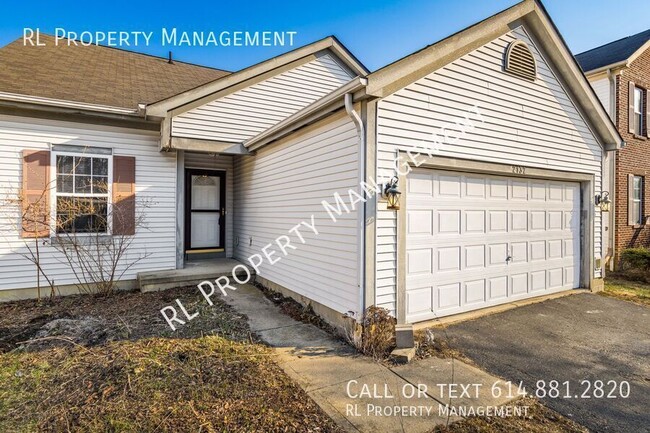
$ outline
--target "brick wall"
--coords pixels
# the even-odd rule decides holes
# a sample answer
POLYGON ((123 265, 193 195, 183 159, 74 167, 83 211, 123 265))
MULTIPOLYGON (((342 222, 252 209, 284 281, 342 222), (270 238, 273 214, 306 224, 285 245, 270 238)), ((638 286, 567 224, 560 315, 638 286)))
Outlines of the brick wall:
POLYGON ((643 203, 645 216, 650 216, 650 140, 640 137, 636 137, 628 131, 628 103, 629 81, 633 81, 636 85, 645 89, 650 89, 650 50, 647 50, 632 63, 629 68, 623 70, 622 74, 616 76, 617 114, 617 127, 623 138, 627 143, 625 148, 617 152, 616 161, 616 191, 615 252, 617 259, 622 249, 630 247, 643 246, 650 247, 650 226, 633 227, 628 225, 628 174, 644 176, 644 198, 643 203))

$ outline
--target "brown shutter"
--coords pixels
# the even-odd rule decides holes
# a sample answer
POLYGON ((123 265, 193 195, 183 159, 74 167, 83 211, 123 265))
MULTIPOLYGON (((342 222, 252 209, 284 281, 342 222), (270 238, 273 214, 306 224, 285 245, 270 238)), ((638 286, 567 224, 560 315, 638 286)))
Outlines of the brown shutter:
POLYGON ((112 207, 113 229, 112 233, 116 235, 135 235, 135 157, 114 156, 113 161, 113 181, 112 190, 113 200, 112 207))
POLYGON ((645 107, 646 111, 645 122, 646 135, 649 139, 650 137, 650 124, 649 126, 650 118, 650 89, 646 89, 645 94, 646 92, 646 98, 645 107))
POLYGON ((628 225, 634 226, 637 222, 633 204, 634 190, 634 174, 628 174, 628 192, 627 196, 628 208, 628 225))
POLYGON ((630 81, 629 83, 628 96, 628 129, 629 133, 635 133, 634 124, 634 94, 635 86, 634 82, 630 81))
POLYGON ((21 237, 26 238, 34 238, 47 237, 51 234, 49 228, 50 214, 49 199, 50 151, 23 150, 22 185, 21 203, 22 207, 21 237))

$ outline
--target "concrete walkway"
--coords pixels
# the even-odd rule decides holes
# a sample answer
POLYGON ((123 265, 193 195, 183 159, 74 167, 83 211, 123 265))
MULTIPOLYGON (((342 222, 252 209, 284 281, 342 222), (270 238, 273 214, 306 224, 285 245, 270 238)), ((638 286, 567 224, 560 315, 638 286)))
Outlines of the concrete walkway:
MULTIPOLYGON (((414 433, 431 431, 435 425, 447 422, 447 415, 439 415, 439 406, 468 407, 481 407, 502 405, 509 402, 503 381, 498 386, 501 393, 501 398, 494 398, 492 388, 500 379, 461 362, 434 358, 414 362, 408 365, 389 368, 366 357, 360 356, 350 347, 315 326, 299 322, 284 314, 254 286, 242 285, 230 296, 222 298, 241 313, 247 315, 251 329, 277 351, 279 364, 321 407, 336 422, 349 432, 405 432, 414 433), (455 398, 450 399, 447 386, 451 383, 456 383, 455 398), (461 386, 465 386, 469 392, 462 392, 461 386), (441 390, 439 383, 446 387, 441 390)), ((458 420, 458 416, 450 416, 449 423, 458 420)))

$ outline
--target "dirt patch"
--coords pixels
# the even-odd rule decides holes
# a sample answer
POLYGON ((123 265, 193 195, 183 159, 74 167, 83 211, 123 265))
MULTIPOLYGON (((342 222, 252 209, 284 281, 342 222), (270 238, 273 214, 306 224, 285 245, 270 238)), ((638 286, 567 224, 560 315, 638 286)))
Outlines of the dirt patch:
POLYGON ((474 362, 460 351, 452 346, 445 333, 445 328, 441 327, 436 327, 423 330, 416 331, 415 335, 416 347, 416 358, 419 359, 434 357, 446 359, 457 359, 468 364, 476 366, 474 362))
POLYGON ((341 431, 313 401, 276 365, 274 351, 259 343, 247 326, 247 318, 216 298, 213 306, 208 306, 193 286, 154 293, 120 292, 109 297, 93 296, 75 296, 42 301, 21 301, 0 305, 0 431, 166 432, 337 432, 341 431), (190 314, 198 312, 199 316, 173 332, 159 312, 162 307, 174 304, 177 297, 190 314))
POLYGON ((544 406, 537 400, 530 396, 516 402, 516 406, 528 406, 528 416, 496 417, 471 417, 451 424, 447 427, 438 425, 431 433, 550 433, 588 433, 587 429, 567 418, 544 406))
MULTIPOLYGON (((244 341, 254 339, 249 331, 246 318, 238 314, 225 303, 217 303, 213 306, 208 306, 195 287, 191 286, 156 292, 145 293, 135 292, 117 292, 110 296, 86 295, 69 296, 42 300, 28 300, 0 304, 0 353, 12 350, 35 338, 49 322, 67 319, 75 321, 91 318, 101 323, 106 334, 104 338, 91 339, 80 344, 91 345, 121 339, 137 339, 156 336, 175 338, 191 338, 203 335, 218 335, 237 341, 244 341), (189 322, 173 332, 160 313, 161 308, 174 304, 178 298, 190 313, 199 312, 199 318, 189 322)), ((71 342, 61 339, 51 339, 47 346, 70 346, 71 342)), ((71 337, 64 332, 59 332, 58 337, 71 337)), ((102 331, 97 329, 96 334, 102 331)))

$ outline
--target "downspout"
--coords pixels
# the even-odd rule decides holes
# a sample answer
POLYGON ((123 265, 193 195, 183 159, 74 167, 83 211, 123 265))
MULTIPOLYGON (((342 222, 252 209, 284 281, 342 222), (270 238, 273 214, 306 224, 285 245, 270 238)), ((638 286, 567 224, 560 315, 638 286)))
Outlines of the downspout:
MULTIPOLYGON (((365 167, 366 141, 365 128, 362 120, 358 113, 354 110, 353 103, 353 95, 347 92, 344 96, 345 108, 347 113, 352 120, 356 127, 359 138, 358 167, 359 192, 362 196, 364 193, 360 184, 365 180, 365 167)), ((365 254, 365 206, 360 206, 358 218, 358 228, 359 240, 358 244, 359 252, 359 275, 358 279, 359 295, 361 314, 357 316, 357 320, 361 320, 365 303, 365 254)))
MULTIPOLYGON (((608 167, 610 184, 606 187, 611 188, 610 192, 613 202, 608 217, 609 219, 608 248, 604 262, 604 270, 613 270, 614 266, 615 247, 616 219, 616 205, 617 201, 616 180, 616 155, 614 152, 610 158, 612 159, 608 167)), ((610 85, 609 88, 610 93, 609 102, 609 115, 611 120, 617 125, 617 100, 616 77, 612 74, 612 70, 610 67, 607 71, 607 77, 610 85)))

